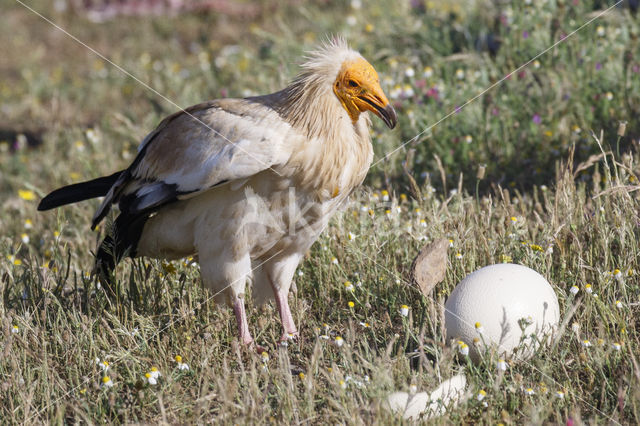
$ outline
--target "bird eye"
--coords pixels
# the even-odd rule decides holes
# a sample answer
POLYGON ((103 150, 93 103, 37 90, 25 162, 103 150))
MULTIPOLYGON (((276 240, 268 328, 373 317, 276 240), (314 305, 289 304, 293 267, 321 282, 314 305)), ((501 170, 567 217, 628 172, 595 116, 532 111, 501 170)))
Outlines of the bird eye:
POLYGON ((356 87, 359 85, 353 80, 349 80, 348 83, 349 86, 352 87, 356 87))

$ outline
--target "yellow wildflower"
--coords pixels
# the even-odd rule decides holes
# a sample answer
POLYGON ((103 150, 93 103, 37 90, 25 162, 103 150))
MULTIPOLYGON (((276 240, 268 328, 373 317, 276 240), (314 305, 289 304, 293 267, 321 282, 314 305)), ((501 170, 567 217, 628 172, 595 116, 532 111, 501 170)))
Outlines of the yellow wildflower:
POLYGON ((19 189, 18 192, 18 196, 22 199, 26 201, 32 201, 36 199, 36 195, 33 191, 25 189, 19 189))

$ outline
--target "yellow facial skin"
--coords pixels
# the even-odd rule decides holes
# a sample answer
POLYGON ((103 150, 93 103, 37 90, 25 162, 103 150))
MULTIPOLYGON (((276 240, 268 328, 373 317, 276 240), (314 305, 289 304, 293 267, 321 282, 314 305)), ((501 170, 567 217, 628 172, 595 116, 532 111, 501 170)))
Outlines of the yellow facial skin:
POLYGON ((367 111, 371 111, 383 120, 389 128, 394 128, 397 122, 397 117, 395 111, 389 102, 380 85, 378 75, 373 66, 363 59, 359 59, 354 61, 345 62, 342 67, 334 84, 334 92, 340 101, 354 123, 358 120, 360 113, 367 111))

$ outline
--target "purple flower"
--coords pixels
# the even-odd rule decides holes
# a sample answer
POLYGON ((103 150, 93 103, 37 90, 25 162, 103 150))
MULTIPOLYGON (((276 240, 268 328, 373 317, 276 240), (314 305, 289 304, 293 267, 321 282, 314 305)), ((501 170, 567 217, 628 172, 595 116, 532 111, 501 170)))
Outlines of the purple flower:
POLYGON ((439 99, 439 94, 438 89, 434 86, 435 87, 431 87, 426 93, 426 96, 434 99, 437 100, 439 99))
POLYGON ((595 69, 598 71, 602 69, 602 64, 598 62, 599 63, 596 63, 595 69))
POLYGON ((460 106, 456 106, 455 109, 455 113, 457 114, 461 111, 461 107, 460 106))
POLYGON ((532 118, 533 123, 538 124, 540 124, 542 122, 541 118, 539 114, 535 114, 532 118))
POLYGON ((527 39, 529 36, 529 32, 525 30, 522 33, 522 35, 523 39, 527 39))

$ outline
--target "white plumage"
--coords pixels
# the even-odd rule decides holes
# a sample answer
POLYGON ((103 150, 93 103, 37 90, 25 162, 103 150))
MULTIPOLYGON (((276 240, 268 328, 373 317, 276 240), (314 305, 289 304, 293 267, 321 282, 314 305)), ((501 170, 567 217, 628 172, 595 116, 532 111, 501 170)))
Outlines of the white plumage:
POLYGON ((204 286, 228 301, 234 310, 242 343, 252 343, 244 306, 247 283, 252 282, 257 297, 274 297, 284 326, 283 339, 297 334, 287 299, 293 275, 302 257, 317 238, 334 212, 364 179, 372 159, 367 111, 372 111, 390 127, 395 127, 396 116, 380 87, 377 74, 371 65, 339 39, 311 54, 293 83, 282 91, 256 98, 215 100, 194 106, 168 117, 142 141, 137 158, 128 168, 111 176, 59 189, 43 199, 39 208, 43 210, 101 195, 106 197, 92 220, 94 227, 103 219, 113 204, 118 204, 120 211, 111 236, 106 237, 98 252, 96 266, 103 279, 108 279, 113 268, 124 255, 171 259, 198 255, 204 286))

